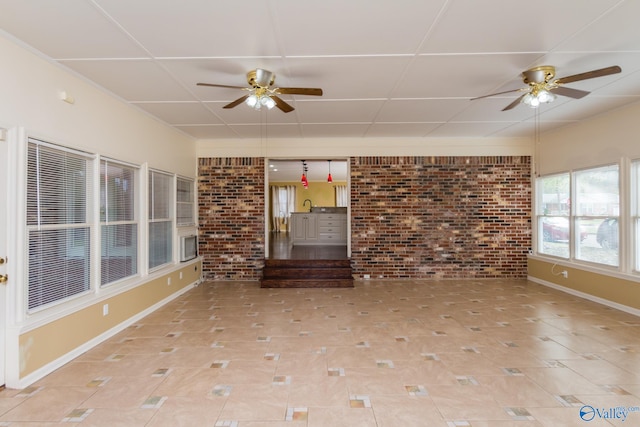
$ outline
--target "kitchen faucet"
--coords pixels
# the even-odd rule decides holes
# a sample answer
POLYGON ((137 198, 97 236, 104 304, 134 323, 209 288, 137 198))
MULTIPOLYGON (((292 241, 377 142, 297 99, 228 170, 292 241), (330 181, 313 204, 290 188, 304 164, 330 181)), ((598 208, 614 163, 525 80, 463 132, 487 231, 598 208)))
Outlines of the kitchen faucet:
POLYGON ((309 205, 309 210, 311 213, 312 207, 312 201, 309 199, 305 199, 303 203, 303 207, 305 207, 307 201, 308 201, 310 206, 309 205))

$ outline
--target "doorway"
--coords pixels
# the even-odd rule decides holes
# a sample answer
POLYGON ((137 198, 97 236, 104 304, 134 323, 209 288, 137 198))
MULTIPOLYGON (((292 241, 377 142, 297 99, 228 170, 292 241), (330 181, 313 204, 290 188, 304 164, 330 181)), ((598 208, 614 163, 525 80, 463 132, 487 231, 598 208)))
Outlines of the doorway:
POLYGON ((266 175, 265 194, 266 205, 265 222, 265 259, 350 259, 350 253, 350 190, 349 158, 324 158, 322 159, 266 159, 265 171, 266 175), (340 213, 345 223, 341 241, 336 243, 328 240, 331 236, 325 235, 326 239, 321 238, 312 242, 298 242, 294 246, 295 220, 310 212, 330 211, 340 213), (273 202, 278 193, 278 187, 284 200, 273 202), (295 194, 294 201, 291 201, 292 188, 295 194), (281 209, 280 205, 288 208, 281 209))

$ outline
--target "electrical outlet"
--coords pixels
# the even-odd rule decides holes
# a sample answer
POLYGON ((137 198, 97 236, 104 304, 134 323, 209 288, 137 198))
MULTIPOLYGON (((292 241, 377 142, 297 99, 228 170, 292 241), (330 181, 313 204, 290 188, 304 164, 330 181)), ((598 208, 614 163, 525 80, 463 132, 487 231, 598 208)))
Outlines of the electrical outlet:
POLYGON ((568 278, 568 272, 569 271, 565 270, 561 272, 561 274, 564 278, 568 278))
POLYGON ((104 304, 103 307, 103 316, 107 316, 109 313, 109 304, 104 304))
POLYGON ((171 277, 168 277, 167 280, 167 285, 171 285, 171 277))
POLYGON ((368 274, 364 274, 363 277, 365 279, 370 279, 370 275, 368 274))
POLYGON ((183 277, 183 272, 181 272, 183 271, 179 272, 179 279, 182 279, 183 277))

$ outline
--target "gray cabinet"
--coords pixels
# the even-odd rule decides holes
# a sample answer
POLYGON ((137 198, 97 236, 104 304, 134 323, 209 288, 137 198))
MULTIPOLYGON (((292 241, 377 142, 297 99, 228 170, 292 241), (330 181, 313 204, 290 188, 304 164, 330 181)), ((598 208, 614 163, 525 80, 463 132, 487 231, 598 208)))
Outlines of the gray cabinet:
POLYGON ((296 213, 292 213, 292 227, 294 244, 297 242, 306 242, 311 243, 317 240, 318 236, 317 218, 317 214, 309 213, 310 214, 296 213))
POLYGON ((346 245, 347 241, 347 223, 346 214, 326 213, 294 213, 292 216, 292 223, 293 245, 346 245))

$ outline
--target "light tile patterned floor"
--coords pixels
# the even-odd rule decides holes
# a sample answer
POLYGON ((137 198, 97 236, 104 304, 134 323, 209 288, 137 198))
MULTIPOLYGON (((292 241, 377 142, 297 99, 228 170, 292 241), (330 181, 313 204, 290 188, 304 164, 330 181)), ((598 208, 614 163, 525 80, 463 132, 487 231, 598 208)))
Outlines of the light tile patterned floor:
POLYGON ((497 280, 469 281, 357 281, 355 289, 262 289, 254 282, 206 282, 25 390, 0 391, 0 426, 24 427, 79 426, 188 426, 271 427, 380 426, 499 427, 640 425, 640 318, 525 281, 497 280))

